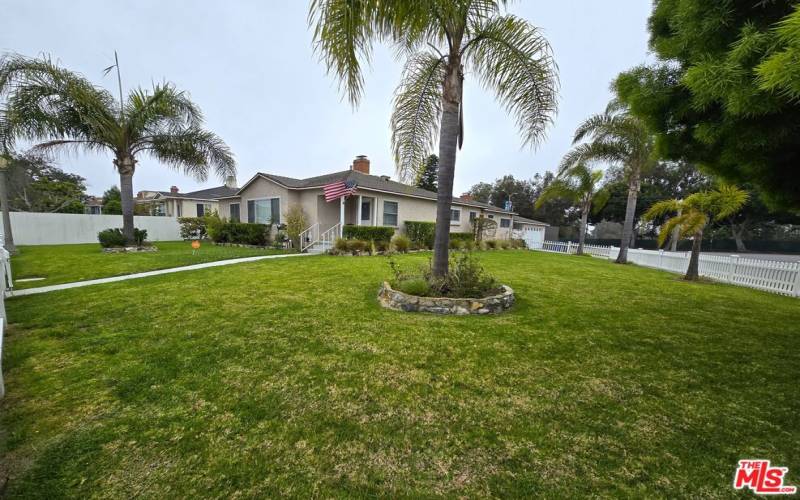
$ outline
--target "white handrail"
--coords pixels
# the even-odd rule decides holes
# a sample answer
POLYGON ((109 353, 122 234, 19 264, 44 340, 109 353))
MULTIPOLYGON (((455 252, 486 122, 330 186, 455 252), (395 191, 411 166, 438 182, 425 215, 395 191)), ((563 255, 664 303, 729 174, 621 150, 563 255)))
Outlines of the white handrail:
POLYGON ((321 235, 320 240, 322 246, 322 250, 325 251, 332 249, 336 239, 340 237, 341 227, 341 223, 338 223, 333 226, 327 230, 321 235))
POLYGON ((306 250, 319 242, 319 223, 316 223, 300 233, 299 239, 300 243, 300 251, 305 252, 306 250))

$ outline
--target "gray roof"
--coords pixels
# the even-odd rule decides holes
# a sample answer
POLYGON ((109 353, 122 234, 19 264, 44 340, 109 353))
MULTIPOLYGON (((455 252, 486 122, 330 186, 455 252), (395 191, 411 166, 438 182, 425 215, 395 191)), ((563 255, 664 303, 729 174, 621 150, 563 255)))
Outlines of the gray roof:
MULTIPOLYGON (((361 188, 385 191, 402 195, 412 196, 436 200, 437 193, 391 180, 384 177, 371 175, 350 169, 304 179, 299 179, 265 173, 259 173, 259 175, 290 188, 298 189, 320 187, 333 182, 344 180, 352 180, 361 188)), ((453 197, 453 203, 477 207, 504 213, 512 213, 489 204, 473 200, 468 200, 458 197, 453 197)))
POLYGON ((208 200, 215 200, 224 197, 233 196, 238 192, 239 188, 232 188, 224 185, 222 186, 214 187, 187 193, 173 193, 169 191, 159 191, 158 193, 164 197, 208 200))
POLYGON ((517 223, 537 224, 538 225, 548 225, 547 223, 530 219, 522 217, 523 216, 516 215, 514 218, 514 222, 517 223))

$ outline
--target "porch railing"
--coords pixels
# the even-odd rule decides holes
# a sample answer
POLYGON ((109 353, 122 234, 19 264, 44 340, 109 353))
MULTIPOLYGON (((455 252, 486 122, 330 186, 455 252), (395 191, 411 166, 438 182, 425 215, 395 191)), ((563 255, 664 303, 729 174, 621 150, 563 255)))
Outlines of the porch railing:
POLYGON ((342 227, 341 223, 338 223, 329 229, 322 233, 320 240, 323 252, 327 251, 333 248, 336 239, 341 236, 341 231, 342 227))
POLYGON ((300 245, 300 251, 304 252, 318 243, 320 238, 319 229, 319 223, 316 223, 305 230, 301 233, 299 237, 300 245))

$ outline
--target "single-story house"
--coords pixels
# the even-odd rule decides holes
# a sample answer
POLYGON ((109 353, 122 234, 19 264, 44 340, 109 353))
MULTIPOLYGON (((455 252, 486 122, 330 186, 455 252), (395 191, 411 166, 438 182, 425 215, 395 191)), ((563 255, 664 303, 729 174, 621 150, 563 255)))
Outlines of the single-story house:
MULTIPOLYGON (((331 241, 340 235, 344 225, 387 226, 395 228, 398 233, 404 233, 406 221, 436 221, 437 193, 391 180, 389 176, 370 175, 370 160, 365 156, 357 156, 349 169, 302 179, 267 173, 257 173, 240 188, 234 187, 236 182, 230 180, 223 186, 181 194, 175 186, 169 191, 140 192, 140 201, 154 203, 154 214, 181 217, 201 216, 211 210, 216 210, 220 216, 233 221, 282 224, 289 206, 301 206, 310 227, 304 237, 304 247, 331 241), (343 182, 354 191, 352 195, 326 202, 324 187, 343 182)), ((522 238, 528 240, 534 235, 544 234, 545 223, 520 217, 517 213, 473 200, 469 196, 453 197, 451 209, 451 232, 472 232, 474 220, 482 216, 495 221, 497 227, 488 231, 486 237, 496 239, 522 238)))

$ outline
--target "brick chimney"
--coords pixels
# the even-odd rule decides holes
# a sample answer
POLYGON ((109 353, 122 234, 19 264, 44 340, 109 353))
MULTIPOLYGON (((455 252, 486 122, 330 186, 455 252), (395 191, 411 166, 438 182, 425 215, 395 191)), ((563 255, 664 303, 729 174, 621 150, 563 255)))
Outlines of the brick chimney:
POLYGON ((459 197, 463 200, 468 201, 474 201, 474 199, 472 195, 468 193, 464 193, 459 197))
POLYGON ((225 182, 225 186, 229 188, 237 188, 238 186, 237 180, 235 175, 230 175, 226 177, 225 182))
POLYGON ((179 188, 176 186, 171 186, 170 189, 170 193, 175 194, 177 194, 179 192, 179 188))
POLYGON ((358 155, 354 160, 351 167, 351 170, 358 171, 365 174, 370 175, 370 161, 366 155, 358 155))

